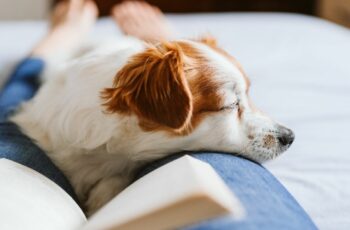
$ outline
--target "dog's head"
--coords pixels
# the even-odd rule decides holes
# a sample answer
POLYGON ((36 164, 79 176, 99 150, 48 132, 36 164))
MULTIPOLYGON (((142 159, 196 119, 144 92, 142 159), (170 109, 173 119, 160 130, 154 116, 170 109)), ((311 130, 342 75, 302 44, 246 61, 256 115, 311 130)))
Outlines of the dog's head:
POLYGON ((292 131, 274 122, 254 107, 248 95, 250 83, 239 64, 235 59, 216 46, 215 40, 206 38, 199 41, 192 41, 186 40, 163 43, 149 47, 144 51, 131 57, 128 62, 117 74, 113 87, 103 90, 103 97, 107 111, 122 114, 127 116, 134 115, 138 118, 138 124, 144 132, 163 132, 167 134, 164 138, 183 141, 183 146, 178 150, 212 150, 236 153, 259 162, 271 159, 283 152, 291 145, 294 139, 294 135, 292 131))

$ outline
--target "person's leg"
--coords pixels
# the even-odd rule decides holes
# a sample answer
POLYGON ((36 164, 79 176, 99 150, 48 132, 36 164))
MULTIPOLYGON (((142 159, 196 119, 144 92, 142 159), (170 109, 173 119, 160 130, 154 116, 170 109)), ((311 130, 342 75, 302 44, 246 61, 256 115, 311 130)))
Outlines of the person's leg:
POLYGON ((69 1, 63 2, 56 6, 52 14, 51 27, 48 33, 36 47, 32 51, 28 58, 21 62, 11 76, 0 93, 0 119, 3 120, 8 116, 10 112, 17 108, 19 104, 32 98, 40 85, 40 75, 44 67, 46 62, 59 56, 65 56, 71 54, 79 47, 81 42, 85 39, 96 21, 98 12, 95 4, 93 1, 77 0, 73 0, 69 1))
MULTIPOLYGON (((303 209, 291 195, 276 178, 263 167, 258 164, 248 160, 228 154, 218 153, 190 153, 191 156, 210 164, 221 177, 242 203, 246 212, 245 218, 239 221, 233 219, 229 217, 220 218, 194 225, 186 228, 189 230, 207 230, 211 229, 232 230, 236 229, 253 230, 268 230, 293 229, 297 230, 301 229, 306 230, 313 229, 317 229, 313 222, 303 209)), ((137 178, 138 178, 179 157, 185 154, 178 154, 150 164, 141 170, 137 178)))
POLYGON ((35 170, 55 182, 74 198, 74 193, 68 181, 62 173, 51 161, 44 152, 22 133, 16 125, 7 121, 8 117, 15 111, 19 104, 30 99, 34 96, 40 85, 40 77, 46 61, 58 53, 68 53, 72 51, 86 35, 91 28, 97 16, 97 9, 94 3, 90 1, 78 0, 71 0, 73 1, 63 3, 56 7, 53 13, 53 24, 48 34, 33 50, 32 55, 20 63, 9 79, 0 93, 0 158, 6 158, 17 162, 35 170))

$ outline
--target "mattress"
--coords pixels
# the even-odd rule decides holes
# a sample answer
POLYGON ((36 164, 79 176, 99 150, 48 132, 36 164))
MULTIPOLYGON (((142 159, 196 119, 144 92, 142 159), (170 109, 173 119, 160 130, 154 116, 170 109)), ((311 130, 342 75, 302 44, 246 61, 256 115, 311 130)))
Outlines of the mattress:
MULTIPOLYGON (((220 46, 232 54, 241 62, 252 81, 251 96, 259 108, 295 131, 296 141, 289 150, 277 159, 264 164, 285 186, 308 213, 320 229, 329 230, 350 228, 350 97, 350 33, 348 29, 311 17, 293 14, 242 13, 242 14, 226 13, 228 14, 205 14, 167 15, 179 37, 195 38, 208 33, 216 37, 220 46)), ((1 74, 0 79, 4 79, 15 62, 28 53, 33 45, 38 41, 45 31, 47 25, 43 22, 0 22, 0 64, 1 74)), ((93 39, 109 35, 121 36, 120 30, 108 19, 102 19, 92 34, 93 39)))

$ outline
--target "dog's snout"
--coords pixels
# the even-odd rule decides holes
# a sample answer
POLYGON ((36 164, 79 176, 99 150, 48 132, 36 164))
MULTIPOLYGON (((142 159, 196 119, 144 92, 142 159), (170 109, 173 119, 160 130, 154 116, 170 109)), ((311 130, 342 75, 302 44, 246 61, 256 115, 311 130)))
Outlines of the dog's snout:
POLYGON ((280 135, 278 136, 278 140, 280 144, 284 146, 291 145, 293 142, 295 138, 295 136, 292 130, 289 129, 284 127, 280 127, 279 131, 280 135))
POLYGON ((278 139, 279 143, 285 146, 287 145, 291 145, 293 143, 294 139, 294 134, 290 134, 292 135, 285 135, 278 137, 278 139))

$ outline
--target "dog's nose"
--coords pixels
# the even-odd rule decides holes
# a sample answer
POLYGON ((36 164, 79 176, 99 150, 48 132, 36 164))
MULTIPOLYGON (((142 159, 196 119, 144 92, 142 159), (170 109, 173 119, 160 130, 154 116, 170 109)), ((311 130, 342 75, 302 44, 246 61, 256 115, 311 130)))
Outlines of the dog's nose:
POLYGON ((280 135, 277 139, 278 139, 279 143, 284 146, 291 145, 293 142, 295 138, 295 136, 292 130, 289 129, 284 127, 280 127, 279 129, 280 135))

